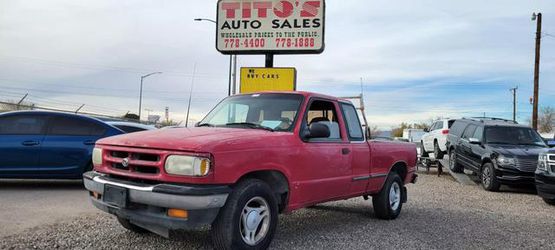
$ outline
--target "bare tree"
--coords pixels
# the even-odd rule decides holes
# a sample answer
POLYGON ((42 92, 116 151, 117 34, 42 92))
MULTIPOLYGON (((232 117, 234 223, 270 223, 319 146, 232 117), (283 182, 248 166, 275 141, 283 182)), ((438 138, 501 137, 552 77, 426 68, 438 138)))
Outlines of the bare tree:
POLYGON ((555 110, 552 106, 548 106, 546 107, 542 107, 539 119, 538 129, 540 133, 549 133, 553 132, 553 128, 555 124, 555 110))
POLYGON ((382 132, 378 127, 377 125, 373 125, 375 126, 370 126, 370 135, 373 137, 381 134, 382 132))

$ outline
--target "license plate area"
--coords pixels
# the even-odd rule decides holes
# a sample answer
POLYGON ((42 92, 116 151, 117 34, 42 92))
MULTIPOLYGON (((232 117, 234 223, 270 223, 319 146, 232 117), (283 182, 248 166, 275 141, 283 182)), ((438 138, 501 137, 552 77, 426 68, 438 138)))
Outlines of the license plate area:
POLYGON ((120 187, 107 184, 104 187, 103 201, 108 204, 120 208, 126 208, 128 203, 128 190, 125 188, 120 187))

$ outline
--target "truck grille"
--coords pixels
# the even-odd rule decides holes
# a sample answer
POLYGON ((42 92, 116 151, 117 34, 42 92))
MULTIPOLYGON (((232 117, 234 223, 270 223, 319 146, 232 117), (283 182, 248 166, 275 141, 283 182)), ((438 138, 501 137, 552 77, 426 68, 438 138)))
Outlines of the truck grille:
POLYGON ((160 154, 144 153, 138 151, 134 151, 131 149, 127 150, 113 149, 106 149, 104 158, 106 166, 120 171, 135 172, 145 174, 152 174, 154 175, 160 173, 160 169, 162 157, 160 154))
POLYGON ((555 162, 555 155, 549 155, 549 161, 551 161, 555 162))
POLYGON ((517 159, 516 162, 516 168, 521 171, 526 172, 535 172, 535 171, 537 168, 538 162, 537 158, 533 158, 535 159, 517 159))

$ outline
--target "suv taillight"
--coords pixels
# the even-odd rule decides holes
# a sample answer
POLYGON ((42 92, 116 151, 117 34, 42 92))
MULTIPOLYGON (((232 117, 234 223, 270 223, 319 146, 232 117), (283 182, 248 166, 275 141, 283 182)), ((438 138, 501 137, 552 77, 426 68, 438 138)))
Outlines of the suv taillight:
POLYGON ((446 135, 449 134, 449 130, 447 129, 443 130, 442 129, 442 134, 446 135))

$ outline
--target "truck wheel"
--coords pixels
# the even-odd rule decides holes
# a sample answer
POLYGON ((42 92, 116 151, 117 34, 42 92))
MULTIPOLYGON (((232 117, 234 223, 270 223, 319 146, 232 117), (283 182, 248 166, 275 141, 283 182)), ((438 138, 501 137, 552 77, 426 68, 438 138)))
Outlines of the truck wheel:
POLYGON ((249 179, 238 184, 229 197, 225 205, 220 211, 212 226, 211 231, 212 239, 215 249, 266 249, 270 244, 274 235, 278 220, 278 208, 276 199, 270 188, 265 182, 255 179, 249 179))
POLYGON ((428 154, 425 149, 423 142, 422 141, 420 146, 421 150, 421 157, 428 157, 428 154))
POLYGON ((444 154, 439 147, 438 143, 437 142, 436 140, 434 143, 434 155, 437 160, 439 160, 443 159, 444 155, 444 154))
POLYGON ((551 205, 555 205, 555 199, 548 199, 544 198, 543 200, 548 204, 551 205))
POLYGON ((397 173, 391 172, 388 177, 384 186, 378 195, 373 197, 372 199, 374 211, 377 217, 381 219, 390 220, 394 219, 398 217, 401 211, 402 207, 402 201, 403 183, 401 179, 397 173))
POLYGON ((495 192, 499 190, 500 186, 500 184, 495 176, 493 165, 490 163, 486 163, 482 168, 481 175, 481 179, 482 185, 485 190, 495 192))
POLYGON ((461 165, 457 162, 455 150, 454 149, 450 151, 449 162, 449 168, 452 172, 457 173, 463 173, 463 169, 461 165))
POLYGON ((118 216, 117 219, 121 226, 130 231, 137 233, 143 234, 148 232, 149 231, 136 225, 131 223, 129 220, 122 218, 118 216))

